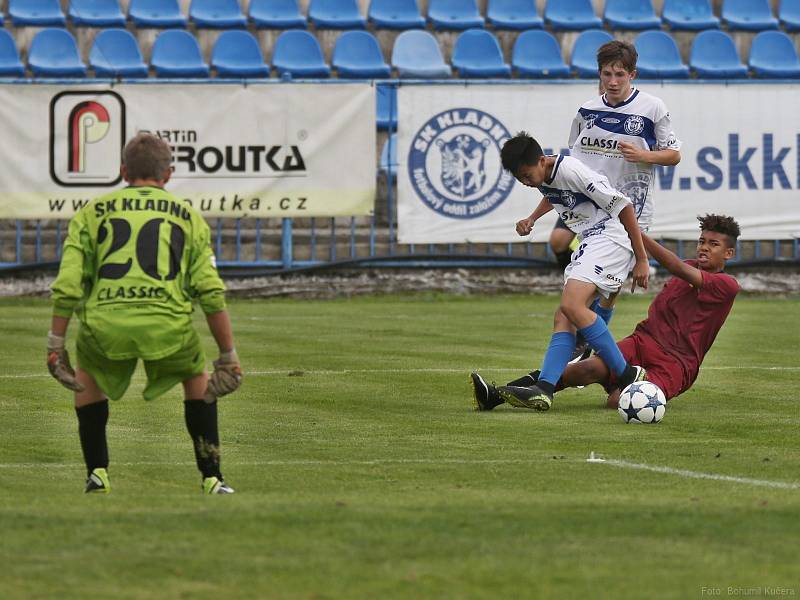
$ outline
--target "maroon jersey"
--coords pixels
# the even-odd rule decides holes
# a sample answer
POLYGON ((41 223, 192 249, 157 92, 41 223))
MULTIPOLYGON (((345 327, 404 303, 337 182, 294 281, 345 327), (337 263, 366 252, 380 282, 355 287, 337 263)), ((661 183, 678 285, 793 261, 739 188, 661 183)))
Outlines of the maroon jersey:
MULTIPOLYGON (((638 324, 634 333, 653 339, 665 352, 679 361, 685 372, 693 374, 692 381, 696 376, 700 365, 705 355, 710 348, 730 311, 739 287, 735 278, 722 272, 713 273, 702 271, 703 286, 698 290, 681 278, 672 276, 650 305, 647 318, 638 324)), ((696 268, 697 260, 686 260, 687 264, 696 268)))

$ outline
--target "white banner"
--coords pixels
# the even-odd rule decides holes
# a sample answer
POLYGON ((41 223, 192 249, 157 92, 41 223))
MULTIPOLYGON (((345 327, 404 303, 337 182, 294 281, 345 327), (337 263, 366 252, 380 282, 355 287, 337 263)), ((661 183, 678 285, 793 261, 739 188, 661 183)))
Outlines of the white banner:
MULTIPOLYGON (((436 243, 546 241, 555 220, 554 211, 540 221, 529 238, 519 238, 513 229, 516 221, 531 214, 542 194, 515 182, 500 166, 499 151, 506 137, 524 129, 536 138, 547 152, 565 151, 572 120, 579 106, 597 92, 595 81, 575 84, 531 85, 404 86, 399 89, 398 168, 398 237, 400 243, 436 243)), ((786 239, 800 236, 800 113, 797 109, 800 84, 710 84, 637 82, 638 87, 665 100, 678 138, 683 142, 681 163, 676 167, 656 167, 654 236, 695 240, 698 233, 697 215, 713 212, 734 216, 742 227, 743 239, 786 239)))
POLYGON ((207 217, 271 217, 372 215, 375 193, 375 91, 370 84, 191 85, 191 84, 103 86, 0 85, 0 121, 2 180, 0 191, 0 218, 68 218, 89 200, 124 185, 118 176, 123 143, 139 131, 149 131, 160 136, 172 146, 175 171, 166 189, 190 201, 207 217))

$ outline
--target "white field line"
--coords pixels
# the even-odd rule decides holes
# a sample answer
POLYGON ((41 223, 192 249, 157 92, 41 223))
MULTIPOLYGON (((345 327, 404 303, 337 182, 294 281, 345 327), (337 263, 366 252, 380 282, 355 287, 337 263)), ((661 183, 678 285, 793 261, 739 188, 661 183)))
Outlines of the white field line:
POLYGON ((800 483, 784 482, 723 475, 711 473, 698 472, 689 470, 635 463, 619 460, 611 459, 595 458, 593 454, 585 462, 597 464, 604 464, 626 469, 641 470, 689 478, 714 480, 755 486, 794 490, 800 489, 800 483))
MULTIPOLYGON (((515 459, 421 459, 388 459, 356 460, 331 460, 299 459, 252 461, 224 461, 225 466, 352 466, 405 465, 409 464, 436 465, 484 465, 507 464, 530 464, 542 462, 543 458, 515 459)), ((60 469, 79 468, 84 467, 83 463, 0 463, 0 469, 32 469, 39 468, 60 469)), ((138 461, 134 462, 112 462, 113 466, 192 466, 196 463, 192 461, 138 461)), ((564 459, 559 462, 577 462, 569 459, 564 459)))
MULTIPOLYGON (((403 373, 466 373, 470 370, 468 366, 464 368, 391 368, 369 369, 309 370, 299 369, 278 369, 251 371, 245 370, 245 376, 265 376, 294 374, 307 376, 320 375, 378 374, 403 373)), ((741 370, 746 371, 750 370, 771 371, 800 371, 800 367, 788 366, 710 366, 701 368, 702 371, 725 370, 741 370)), ((46 373, 25 373, 21 374, 0 374, 0 379, 29 379, 51 377, 46 373)), ((481 369, 482 371, 499 372, 510 372, 515 373, 523 371, 525 367, 513 368, 503 368, 487 367, 481 369)))
MULTIPOLYGON (((385 459, 361 460, 324 460, 302 459, 251 461, 224 461, 227 466, 368 466, 393 465, 468 465, 529 464, 540 463, 544 460, 540 457, 525 459, 385 459)), ((785 482, 730 476, 635 463, 613 459, 595 458, 593 452, 589 459, 578 461, 567 459, 563 462, 584 462, 609 465, 621 468, 648 471, 697 479, 704 479, 771 488, 793 490, 800 489, 800 483, 785 482)), ((0 463, 0 469, 83 469, 83 463, 0 463)), ((138 461, 134 462, 115 462, 114 466, 128 467, 147 466, 192 466, 196 463, 190 461, 138 461)))

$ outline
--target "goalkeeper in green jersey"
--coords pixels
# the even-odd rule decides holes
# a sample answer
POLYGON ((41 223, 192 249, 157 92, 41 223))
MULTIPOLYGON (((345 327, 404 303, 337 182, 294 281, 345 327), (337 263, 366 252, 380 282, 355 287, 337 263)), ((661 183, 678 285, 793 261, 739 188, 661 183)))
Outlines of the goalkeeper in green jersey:
POLYGON ((216 399, 237 389, 243 379, 225 302, 225 287, 217 272, 207 223, 190 204, 163 190, 172 173, 170 149, 164 141, 150 134, 138 134, 124 147, 121 173, 128 187, 93 200, 76 214, 70 223, 57 278, 52 285, 53 315, 47 346, 47 369, 61 384, 74 392, 80 439, 88 474, 86 492, 109 492, 107 432, 108 398, 116 400, 124 395, 139 358, 143 361, 148 380, 142 396, 147 400, 154 399, 179 383, 183 384, 185 420, 202 478, 202 489, 207 494, 233 493, 221 475, 216 399), (210 378, 205 368, 205 355, 191 321, 193 300, 199 302, 220 352, 210 378), (76 342, 77 370, 72 369, 65 346, 66 329, 74 312, 80 321, 76 342))

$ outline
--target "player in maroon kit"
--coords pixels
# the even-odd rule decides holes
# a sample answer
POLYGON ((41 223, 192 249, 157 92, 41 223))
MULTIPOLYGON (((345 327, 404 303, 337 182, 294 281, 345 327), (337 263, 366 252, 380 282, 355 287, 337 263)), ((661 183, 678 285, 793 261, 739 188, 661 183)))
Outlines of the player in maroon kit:
MULTIPOLYGON (((701 233, 697 245, 696 259, 683 261, 649 237, 642 235, 647 252, 673 275, 651 303, 647 318, 639 323, 631 335, 618 342, 618 346, 627 361, 644 367, 647 372, 646 379, 660 387, 668 400, 686 391, 696 379, 701 364, 729 313, 739 289, 736 279, 722 271, 726 262, 734 256, 736 240, 741 231, 734 218, 717 215, 699 217, 701 233)), ((586 360, 567 366, 555 390, 598 383, 603 384, 609 393, 607 404, 610 408, 616 408, 620 392, 613 375, 600 357, 594 356, 586 360)), ((479 382, 473 381, 473 399, 476 410, 490 410, 503 402, 495 388, 480 378, 479 382)), ((508 385, 533 385, 539 373, 535 371, 508 385)))

